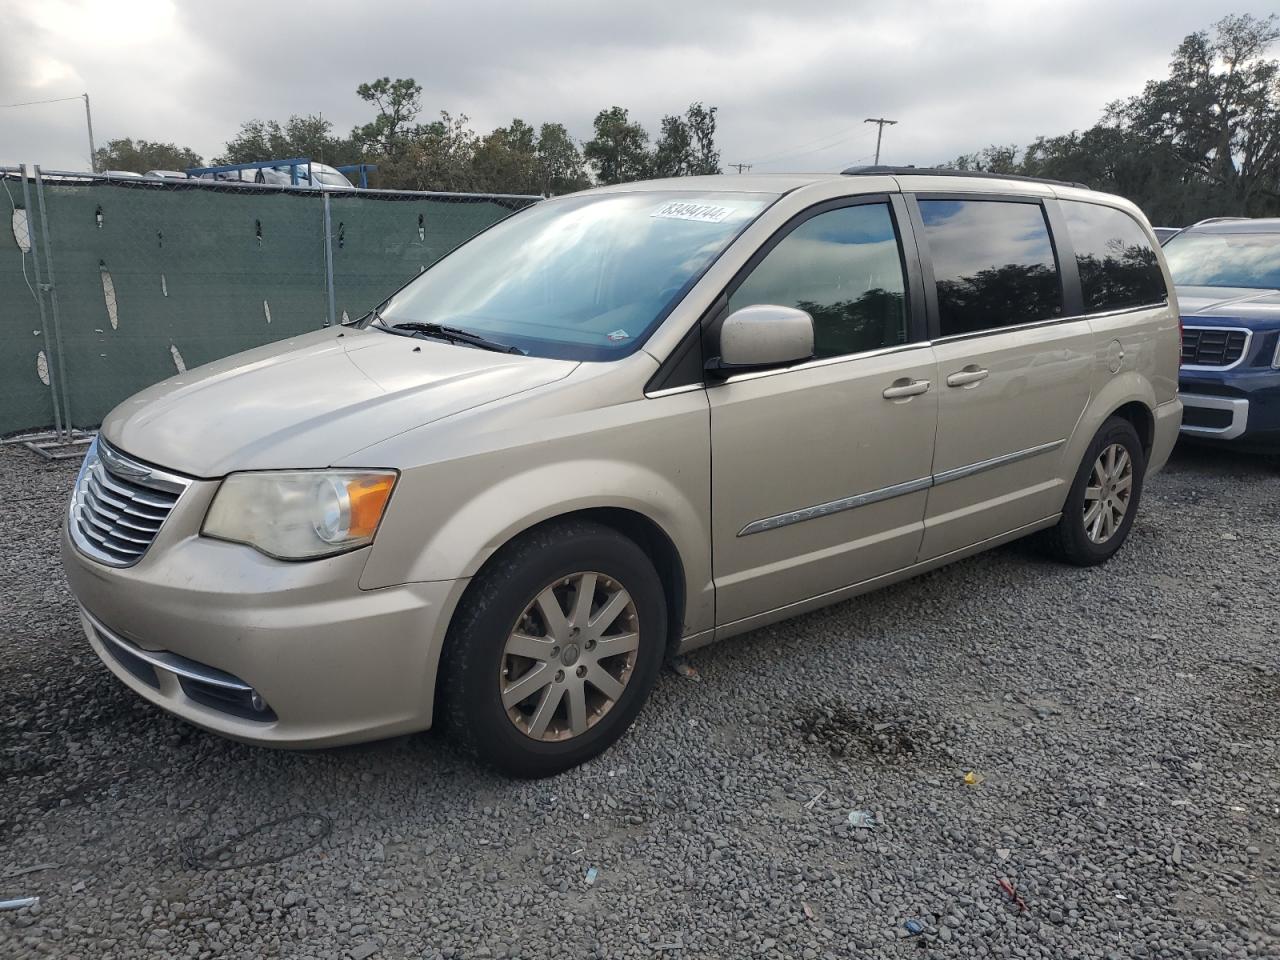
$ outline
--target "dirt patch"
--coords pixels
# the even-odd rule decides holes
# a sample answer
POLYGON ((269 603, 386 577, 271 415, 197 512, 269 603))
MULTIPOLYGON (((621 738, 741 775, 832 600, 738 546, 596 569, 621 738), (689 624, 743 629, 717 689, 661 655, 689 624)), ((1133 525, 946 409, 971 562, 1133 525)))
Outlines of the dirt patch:
POLYGON ((937 747, 949 734, 924 717, 911 714, 892 714, 872 708, 859 708, 844 704, 823 704, 808 709, 797 718, 795 725, 800 736, 809 747, 825 750, 836 758, 866 758, 891 763, 917 759, 937 747))

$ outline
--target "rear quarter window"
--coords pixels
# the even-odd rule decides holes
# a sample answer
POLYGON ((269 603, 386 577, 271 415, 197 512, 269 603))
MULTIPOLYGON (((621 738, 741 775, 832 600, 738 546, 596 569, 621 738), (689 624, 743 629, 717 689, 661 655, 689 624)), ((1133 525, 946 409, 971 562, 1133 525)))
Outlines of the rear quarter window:
POLYGON ((1061 204, 1076 257, 1085 310, 1089 312, 1103 312, 1168 302, 1168 293, 1156 253, 1142 228, 1130 215, 1119 209, 1081 201, 1063 200, 1061 204))

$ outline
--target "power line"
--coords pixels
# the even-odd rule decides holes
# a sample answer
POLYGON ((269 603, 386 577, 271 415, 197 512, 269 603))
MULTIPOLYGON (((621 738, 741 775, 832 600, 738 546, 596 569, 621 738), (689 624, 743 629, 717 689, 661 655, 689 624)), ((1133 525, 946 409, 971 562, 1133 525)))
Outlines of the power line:
POLYGON ((799 144, 785 151, 759 159, 753 162, 761 165, 775 162, 781 160, 804 156, 837 147, 849 140, 861 139, 853 136, 853 132, 857 127, 842 131, 799 144), (809 146, 816 143, 818 146, 809 146))
POLYGON ((97 161, 89 94, 87 92, 77 96, 47 99, 0 105, 0 109, 4 109, 37 105, 50 104, 80 100, 84 100, 90 155, 89 153, 90 172, 96 172, 97 161))
POLYGON ((882 117, 880 118, 867 118, 863 123, 874 123, 878 125, 877 139, 874 163, 878 167, 880 159, 880 150, 883 130, 886 125, 895 125, 899 121, 893 120, 888 120, 882 117))
POLYGON ((0 104, 0 109, 12 108, 53 103, 66 102, 84 99, 81 94, 76 96, 41 100, 23 102, 8 104, 0 104))

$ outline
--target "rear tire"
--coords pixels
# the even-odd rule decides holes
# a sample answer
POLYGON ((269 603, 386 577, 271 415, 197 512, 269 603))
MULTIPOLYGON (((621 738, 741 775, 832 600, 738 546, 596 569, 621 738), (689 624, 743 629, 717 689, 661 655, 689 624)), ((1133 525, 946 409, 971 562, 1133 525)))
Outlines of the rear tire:
POLYGON ((1126 540, 1139 507, 1146 467, 1145 456, 1141 442, 1132 424, 1121 417, 1112 417, 1105 422, 1088 447, 1069 492, 1058 524, 1041 535, 1041 544, 1054 559, 1079 566, 1091 566, 1104 563, 1117 552, 1126 540))
POLYGON ((666 644, 667 614, 664 592, 651 560, 638 545, 608 526, 573 519, 536 528, 502 548, 470 587, 447 635, 441 682, 442 716, 452 739, 484 762, 509 775, 531 778, 549 776, 579 764, 603 752, 625 732, 640 710, 658 674, 666 644))

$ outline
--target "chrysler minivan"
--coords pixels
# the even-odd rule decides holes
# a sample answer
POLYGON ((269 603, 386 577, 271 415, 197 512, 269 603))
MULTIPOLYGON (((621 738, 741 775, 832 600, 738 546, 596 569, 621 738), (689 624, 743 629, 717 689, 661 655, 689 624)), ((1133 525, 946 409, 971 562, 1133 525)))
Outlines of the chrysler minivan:
POLYGON ((496 767, 519 776, 549 775, 600 753, 632 724, 666 657, 889 584, 1029 534, 1070 564, 1097 565, 1117 553, 1136 519, 1145 478, 1165 463, 1179 431, 1179 319, 1167 271, 1151 228, 1133 204, 1076 185, 876 167, 833 175, 694 177, 605 187, 535 204, 468 240, 360 319, 195 368, 139 393, 109 414, 81 469, 65 524, 62 553, 91 647, 124 684, 157 705, 218 734, 269 745, 309 747, 386 737, 445 723, 453 737, 496 767))

